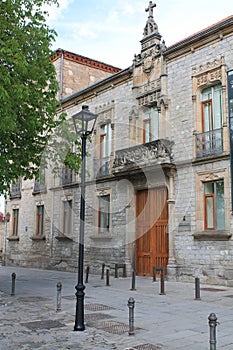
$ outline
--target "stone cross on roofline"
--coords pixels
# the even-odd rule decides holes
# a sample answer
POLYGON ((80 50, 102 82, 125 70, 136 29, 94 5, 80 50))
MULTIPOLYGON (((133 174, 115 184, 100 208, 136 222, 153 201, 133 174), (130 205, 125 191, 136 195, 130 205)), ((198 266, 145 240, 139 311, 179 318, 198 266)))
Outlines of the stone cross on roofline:
POLYGON ((155 3, 154 5, 152 1, 149 1, 149 5, 148 8, 145 9, 146 12, 149 12, 149 16, 147 17, 153 17, 153 8, 157 6, 156 5, 155 3))

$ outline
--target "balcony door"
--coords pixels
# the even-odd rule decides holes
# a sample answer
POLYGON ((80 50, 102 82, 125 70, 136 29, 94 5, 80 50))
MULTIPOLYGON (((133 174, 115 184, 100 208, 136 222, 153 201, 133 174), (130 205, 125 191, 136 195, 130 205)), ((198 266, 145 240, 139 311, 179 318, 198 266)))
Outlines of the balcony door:
POLYGON ((166 269, 168 261, 168 235, 167 231, 168 219, 167 190, 165 187, 153 189, 138 191, 136 201, 136 212, 137 216, 136 223, 136 233, 137 237, 136 244, 136 273, 140 276, 152 276, 154 266, 159 267, 164 267, 166 274, 166 269))
POLYGON ((203 153, 206 155, 218 153, 222 150, 222 88, 221 83, 217 85, 213 86, 203 90, 202 93, 202 131, 201 140, 203 153))

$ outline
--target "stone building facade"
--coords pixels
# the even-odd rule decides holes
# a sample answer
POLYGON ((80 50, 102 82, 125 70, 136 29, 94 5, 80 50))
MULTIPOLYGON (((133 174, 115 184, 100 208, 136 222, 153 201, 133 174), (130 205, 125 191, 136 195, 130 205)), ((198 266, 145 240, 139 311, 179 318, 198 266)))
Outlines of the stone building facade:
POLYGON ((54 65, 56 71, 57 77, 59 84, 59 94, 58 98, 61 100, 65 97, 72 94, 77 91, 81 90, 94 83, 120 71, 121 69, 112 66, 99 61, 88 58, 62 49, 58 49, 54 54, 52 61, 54 65))
MULTIPOLYGON (((86 193, 85 248, 85 265, 89 265, 93 272, 99 273, 103 262, 113 267, 117 263, 126 264, 128 274, 135 270, 138 275, 152 275, 153 267, 163 267, 169 279, 192 281, 197 275, 205 282, 233 286, 232 217, 229 127, 228 86, 227 81, 229 73, 233 68, 233 15, 169 47, 163 41, 153 15, 154 5, 150 0, 148 10, 149 14, 141 42, 141 52, 135 56, 132 64, 129 68, 89 84, 74 91, 71 83, 72 94, 62 98, 62 109, 71 118, 85 105, 98 116, 92 140, 88 145, 86 193)), ((80 197, 80 178, 67 168, 61 177, 55 176, 47 169, 45 173, 45 186, 35 191, 35 183, 30 181, 20 182, 19 197, 11 196, 7 203, 7 210, 13 213, 9 223, 5 255, 7 264, 75 271, 77 267, 80 197)))

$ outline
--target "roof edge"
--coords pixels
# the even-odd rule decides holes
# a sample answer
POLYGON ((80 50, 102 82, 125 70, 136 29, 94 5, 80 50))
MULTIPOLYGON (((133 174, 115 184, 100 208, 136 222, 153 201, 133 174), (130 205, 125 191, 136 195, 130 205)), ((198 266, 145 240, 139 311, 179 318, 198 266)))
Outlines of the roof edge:
POLYGON ((210 34, 211 33, 228 26, 230 22, 231 23, 233 24, 233 15, 231 15, 218 22, 195 33, 187 37, 168 47, 165 53, 164 52, 165 55, 176 50, 181 48, 188 44, 195 42, 195 41, 200 39, 200 37, 203 37, 210 34))
POLYGON ((63 57, 68 60, 87 66, 111 73, 112 74, 116 73, 122 70, 122 69, 100 61, 93 59, 87 57, 79 54, 77 54, 60 48, 56 50, 55 51, 51 58, 52 62, 53 62, 62 57, 63 57))

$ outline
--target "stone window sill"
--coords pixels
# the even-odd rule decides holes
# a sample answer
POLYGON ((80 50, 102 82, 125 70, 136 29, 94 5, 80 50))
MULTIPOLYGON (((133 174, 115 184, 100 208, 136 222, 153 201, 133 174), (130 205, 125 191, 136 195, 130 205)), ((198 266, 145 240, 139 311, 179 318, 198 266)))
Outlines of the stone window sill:
POLYGON ((37 235, 39 236, 35 236, 29 237, 32 239, 30 240, 37 241, 41 241, 46 239, 44 235, 42 236, 37 235))
POLYGON ((91 236, 89 237, 93 240, 111 240, 113 238, 112 235, 110 235, 106 233, 107 234, 100 234, 91 236))
POLYGON ((73 239, 63 234, 61 234, 54 237, 56 238, 56 239, 60 241, 73 241, 73 239))
POLYGON ((232 234, 228 231, 222 230, 217 231, 213 230, 211 230, 207 231, 195 232, 193 235, 194 239, 204 241, 227 241, 231 238, 232 234))
POLYGON ((11 241, 19 241, 19 236, 11 236, 6 238, 8 239, 6 240, 11 241))

